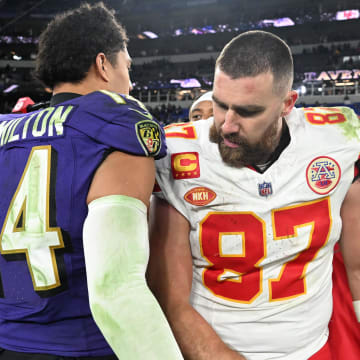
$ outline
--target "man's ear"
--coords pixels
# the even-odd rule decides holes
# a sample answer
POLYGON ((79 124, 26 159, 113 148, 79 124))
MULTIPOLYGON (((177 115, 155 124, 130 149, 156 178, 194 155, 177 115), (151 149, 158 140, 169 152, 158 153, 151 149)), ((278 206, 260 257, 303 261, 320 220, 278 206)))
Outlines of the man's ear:
POLYGON ((290 113, 294 106, 298 98, 298 93, 294 90, 290 90, 292 91, 289 91, 284 101, 283 106, 283 110, 281 114, 282 116, 286 116, 290 113))
POLYGON ((105 82, 108 82, 109 81, 108 70, 108 62, 106 57, 104 53, 98 53, 95 60, 95 67, 98 74, 105 82))

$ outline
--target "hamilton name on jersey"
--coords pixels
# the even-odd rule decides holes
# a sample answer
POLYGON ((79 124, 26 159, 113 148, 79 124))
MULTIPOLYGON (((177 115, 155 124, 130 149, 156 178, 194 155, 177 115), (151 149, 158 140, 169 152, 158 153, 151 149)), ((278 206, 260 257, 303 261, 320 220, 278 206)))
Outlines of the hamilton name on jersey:
POLYGON ((66 106, 50 107, 40 111, 31 113, 24 116, 16 117, 9 120, 2 121, 0 116, 0 146, 1 146, 18 141, 31 140, 38 138, 62 136, 64 132, 63 124, 70 116, 74 106, 70 105, 66 106))

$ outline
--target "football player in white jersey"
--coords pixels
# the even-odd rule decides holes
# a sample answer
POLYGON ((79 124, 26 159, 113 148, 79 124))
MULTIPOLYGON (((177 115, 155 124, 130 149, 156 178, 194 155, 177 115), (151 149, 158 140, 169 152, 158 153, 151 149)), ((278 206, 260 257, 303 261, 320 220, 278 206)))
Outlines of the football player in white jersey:
POLYGON ((195 100, 192 104, 189 110, 189 121, 197 121, 203 119, 207 119, 213 117, 213 108, 212 95, 212 91, 208 91, 195 100))
POLYGON ((237 36, 225 46, 216 63, 213 93, 215 119, 167 126, 168 156, 157 163, 157 181, 161 190, 154 198, 151 219, 151 254, 148 271, 148 281, 166 314, 185 358, 192 360, 218 359, 225 360, 328 360, 332 358, 328 342, 328 325, 332 311, 332 263, 334 247, 343 230, 341 241, 355 308, 360 304, 360 220, 360 182, 354 182, 354 166, 360 154, 360 131, 358 119, 350 108, 319 108, 295 109, 297 93, 292 90, 293 64, 290 48, 277 36, 261 31, 250 31, 237 36))

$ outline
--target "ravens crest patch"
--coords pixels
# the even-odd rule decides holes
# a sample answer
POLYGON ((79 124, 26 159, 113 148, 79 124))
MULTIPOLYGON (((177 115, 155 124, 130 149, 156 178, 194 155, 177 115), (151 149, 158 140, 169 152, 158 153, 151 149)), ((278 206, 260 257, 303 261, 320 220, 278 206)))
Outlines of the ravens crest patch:
POLYGON ((138 139, 144 151, 147 156, 156 156, 159 152, 161 148, 161 135, 160 131, 159 126, 156 122, 149 120, 144 120, 136 123, 135 126, 138 139))

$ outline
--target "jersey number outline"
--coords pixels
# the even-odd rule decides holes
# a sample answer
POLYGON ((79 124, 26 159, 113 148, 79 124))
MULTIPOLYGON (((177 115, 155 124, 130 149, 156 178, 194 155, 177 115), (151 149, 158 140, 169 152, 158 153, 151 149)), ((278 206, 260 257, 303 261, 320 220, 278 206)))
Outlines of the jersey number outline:
POLYGON ((305 108, 304 111, 306 119, 310 124, 319 125, 334 124, 346 122, 346 118, 339 108, 324 108, 318 107, 316 108, 305 108))
POLYGON ((53 163, 52 155, 54 155, 51 146, 41 146, 33 147, 29 156, 21 178, 9 206, 2 228, 0 236, 0 251, 2 255, 25 254, 28 267, 35 291, 40 292, 60 287, 61 284, 55 250, 64 248, 65 246, 61 229, 50 225, 50 206, 53 206, 50 201, 52 176, 51 172, 53 163))
MULTIPOLYGON (((264 220, 259 217, 252 212, 209 212, 200 223, 199 237, 201 254, 210 264, 202 273, 203 285, 216 296, 230 301, 242 303, 252 303, 263 291, 263 270, 260 264, 266 256, 266 230, 264 220), (223 235, 242 235, 242 250, 241 254, 222 255, 222 239, 223 235), (226 274, 231 275, 225 278, 221 278, 226 274)), ((269 296, 269 302, 280 301, 300 296, 306 293, 306 271, 309 263, 315 259, 319 251, 328 241, 332 224, 329 196, 325 198, 293 206, 272 210, 272 218, 274 241, 283 241, 287 239, 297 237, 299 229, 306 226, 311 226, 309 240, 306 248, 282 266, 279 276, 268 280, 269 296)))
POLYGON ((193 139, 197 139, 197 134, 194 126, 188 123, 177 123, 175 124, 171 124, 164 127, 165 133, 166 138, 176 138, 193 139))

